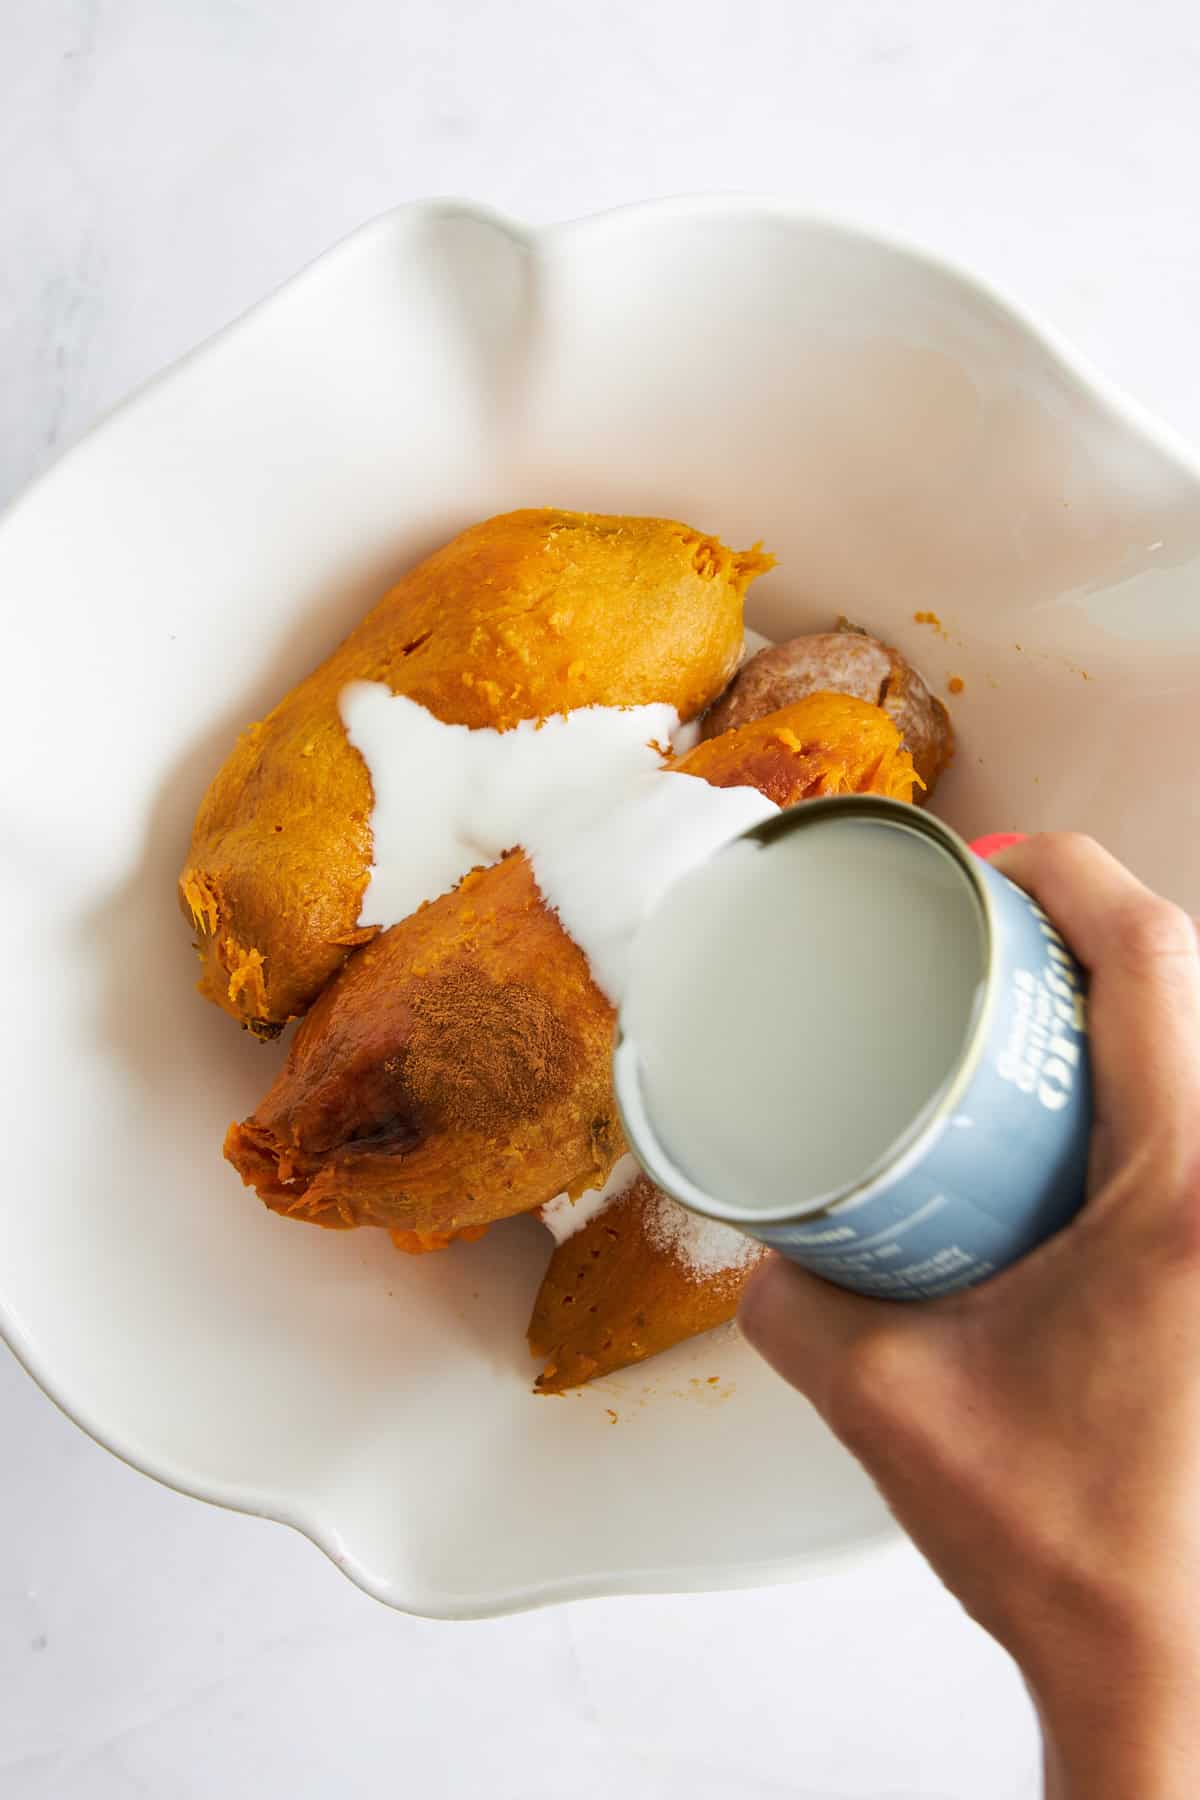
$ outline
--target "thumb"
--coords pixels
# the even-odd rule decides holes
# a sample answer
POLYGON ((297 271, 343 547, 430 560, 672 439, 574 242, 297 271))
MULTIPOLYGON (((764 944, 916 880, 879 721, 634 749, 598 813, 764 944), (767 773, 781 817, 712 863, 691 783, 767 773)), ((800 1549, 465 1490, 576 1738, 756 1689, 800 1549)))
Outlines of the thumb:
POLYGON ((895 1304, 853 1294, 811 1274, 779 1254, 772 1254, 759 1266, 748 1283, 739 1308, 738 1321, 744 1336, 777 1373, 806 1396, 827 1420, 833 1374, 848 1351, 895 1314, 895 1304))

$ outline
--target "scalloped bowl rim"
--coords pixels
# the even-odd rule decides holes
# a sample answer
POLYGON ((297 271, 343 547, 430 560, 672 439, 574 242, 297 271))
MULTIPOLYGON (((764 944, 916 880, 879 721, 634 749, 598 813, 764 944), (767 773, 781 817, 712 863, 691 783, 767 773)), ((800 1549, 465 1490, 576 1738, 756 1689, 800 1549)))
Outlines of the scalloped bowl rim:
MULTIPOLYGON (((108 410, 0 511, 0 532, 42 486, 182 369, 239 332, 258 315, 351 248, 406 215, 467 219, 501 231, 519 244, 553 243, 646 221, 694 217, 778 219, 800 229, 823 232, 885 251, 959 288, 964 295, 991 306, 1049 355, 1093 398, 1131 432, 1189 476, 1200 491, 1200 452, 1107 377, 1029 310, 951 260, 905 237, 801 206, 776 196, 729 192, 644 200, 541 226, 527 226, 486 205, 451 196, 405 202, 371 218, 350 231, 230 321, 142 383, 108 410)), ((437 1620, 486 1619, 585 1598, 715 1591, 790 1583, 874 1561, 903 1542, 906 1536, 893 1520, 841 1547, 804 1550, 787 1557, 620 1572, 594 1572, 451 1599, 439 1591, 398 1593, 355 1559, 334 1524, 311 1508, 287 1506, 243 1486, 227 1485, 143 1451, 103 1424, 56 1385, 18 1314, 0 1307, 0 1337, 46 1396, 93 1441, 139 1473, 182 1495, 292 1528, 310 1541, 364 1592, 397 1611, 437 1620)))

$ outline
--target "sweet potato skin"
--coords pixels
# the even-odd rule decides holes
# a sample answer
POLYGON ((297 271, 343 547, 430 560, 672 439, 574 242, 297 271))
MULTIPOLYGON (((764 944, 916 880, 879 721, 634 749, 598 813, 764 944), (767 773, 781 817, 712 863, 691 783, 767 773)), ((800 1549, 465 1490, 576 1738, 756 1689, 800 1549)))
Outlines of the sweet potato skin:
POLYGON ((371 784, 366 764, 347 739, 337 706, 342 688, 353 680, 381 681, 449 723, 502 728, 585 705, 673 704, 683 719, 695 716, 720 692, 737 666, 742 644, 742 601, 746 585, 772 561, 757 551, 738 553, 678 522, 539 510, 512 512, 473 526, 403 577, 323 664, 239 738, 200 806, 179 888, 180 907, 197 935, 202 968, 199 991, 263 1038, 275 1035, 288 1019, 302 1015, 352 950, 376 934, 358 921, 371 866, 371 784))

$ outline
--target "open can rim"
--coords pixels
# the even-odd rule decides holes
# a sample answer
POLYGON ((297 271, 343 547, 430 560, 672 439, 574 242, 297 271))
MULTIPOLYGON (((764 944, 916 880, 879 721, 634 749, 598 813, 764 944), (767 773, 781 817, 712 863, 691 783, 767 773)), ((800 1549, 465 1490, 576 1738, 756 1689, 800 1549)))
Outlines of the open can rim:
MULTIPOLYGON (((840 795, 800 802, 738 834, 713 855, 743 840, 769 845, 799 829, 810 829, 838 814, 878 820, 935 843, 961 869, 978 904, 981 939, 981 979, 960 1054, 950 1077, 913 1122, 912 1126, 851 1184, 801 1203, 789 1202, 748 1212, 732 1207, 704 1191, 682 1171, 658 1141, 642 1097, 635 1044, 624 1034, 619 1011, 613 1057, 614 1096, 628 1148, 656 1185, 696 1213, 752 1232, 756 1226, 782 1224, 840 1213, 869 1198, 883 1179, 898 1179, 923 1159, 974 1079, 988 1043, 996 1004, 994 975, 998 929, 993 899, 969 845, 944 821, 909 804, 873 795, 840 795)), ((669 904, 669 891, 658 904, 669 904)))

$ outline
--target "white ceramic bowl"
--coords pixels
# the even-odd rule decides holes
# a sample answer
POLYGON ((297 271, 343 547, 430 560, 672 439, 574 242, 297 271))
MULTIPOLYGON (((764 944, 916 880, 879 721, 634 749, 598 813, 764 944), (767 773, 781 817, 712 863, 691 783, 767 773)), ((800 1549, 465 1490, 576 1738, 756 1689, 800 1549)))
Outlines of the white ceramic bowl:
POLYGON ((548 1244, 531 1220, 439 1257, 405 1260, 378 1233, 324 1234, 268 1215, 219 1158, 224 1126, 255 1103, 280 1059, 192 995, 193 961, 173 892, 195 805, 235 734, 316 661, 407 564, 474 518, 527 503, 677 515, 738 544, 764 539, 780 568, 754 589, 751 622, 774 636, 826 625, 841 611, 897 642, 941 686, 957 674, 960 751, 938 807, 965 831, 1074 825, 1097 833, 1163 889, 1199 909, 1196 770, 1200 757, 1200 475, 1195 460, 1004 303, 931 258, 770 204, 726 199, 654 205, 536 232, 459 203, 409 206, 369 225, 117 412, 21 500, 0 527, 10 677, 3 717, 3 915, 9 935, 4 1196, 0 1206, 0 1326, 30 1371, 81 1425, 131 1463, 188 1492, 296 1525, 380 1599, 428 1615, 473 1615, 590 1593, 714 1587, 796 1577, 893 1530, 874 1491, 807 1409, 727 1332, 571 1397, 534 1399, 522 1332, 548 1244))

